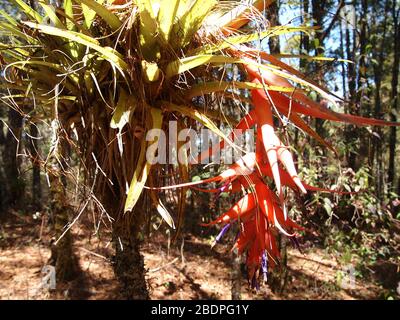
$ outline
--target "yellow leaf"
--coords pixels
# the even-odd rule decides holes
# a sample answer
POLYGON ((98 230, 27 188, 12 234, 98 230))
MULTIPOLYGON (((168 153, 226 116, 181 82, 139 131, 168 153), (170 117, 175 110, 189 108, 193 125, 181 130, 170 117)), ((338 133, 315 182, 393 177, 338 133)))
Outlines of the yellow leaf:
POLYGON ((114 129, 118 129, 117 138, 118 142, 118 146, 120 154, 122 155, 123 151, 122 137, 121 133, 124 126, 129 123, 131 115, 134 111, 136 107, 136 99, 133 95, 128 96, 125 90, 121 88, 120 93, 119 99, 112 118, 111 120, 110 127, 114 129))
MULTIPOLYGON (((104 0, 98 2, 94 0, 74 0, 75 2, 80 3, 85 5, 96 12, 111 28, 114 32, 115 31, 121 27, 122 23, 116 15, 110 11, 104 6, 101 4, 104 0)), ((87 20, 86 25, 90 25, 91 23, 92 22, 88 21, 87 20)), ((85 18, 86 20, 86 15, 85 18)))
POLYGON ((157 19, 159 26, 159 30, 162 37, 165 42, 169 42, 169 35, 179 8, 180 0, 161 0, 160 4, 160 8, 158 14, 157 19))
POLYGON ((37 29, 44 33, 55 36, 65 38, 77 43, 88 47, 98 52, 101 57, 118 67, 121 71, 127 68, 127 65, 118 52, 113 49, 109 47, 104 47, 100 46, 96 40, 88 36, 84 35, 80 33, 67 30, 63 30, 55 27, 43 25, 38 24, 30 22, 22 22, 28 26, 37 29))
MULTIPOLYGON (((125 204, 124 213, 132 210, 136 204, 138 200, 146 182, 152 165, 151 164, 155 156, 156 149, 154 150, 154 154, 149 155, 146 151, 147 142, 143 138, 141 146, 139 157, 135 171, 128 191, 127 198, 125 204), (147 159, 144 158, 147 153, 147 159)), ((152 108, 151 107, 150 112, 152 123, 152 129, 161 129, 163 117, 160 109, 152 108)))
POLYGON ((214 133, 226 141, 232 148, 243 151, 228 138, 218 127, 207 115, 193 108, 190 108, 186 106, 179 106, 169 102, 163 101, 163 106, 164 106, 173 111, 176 111, 197 121, 202 124, 209 129, 214 133))
POLYGON ((160 71, 156 63, 147 62, 146 60, 142 60, 142 68, 144 73, 145 79, 148 82, 153 82, 158 80, 160 75, 160 71))
POLYGON ((129 123, 130 117, 133 113, 136 107, 136 100, 134 96, 127 94, 125 90, 121 88, 120 90, 120 94, 118 102, 111 120, 110 127, 114 129, 117 129, 121 131, 126 124, 129 123))
MULTIPOLYGON (((160 215, 167 224, 173 229, 175 229, 175 224, 173 219, 171 215, 168 211, 164 205, 158 197, 156 191, 154 190, 150 190, 150 196, 154 206, 156 207, 156 209, 160 215)), ((151 181, 151 178, 148 180, 151 181)), ((152 186, 152 182, 150 185, 152 186)))
POLYGON ((286 92, 292 93, 295 90, 292 88, 277 86, 271 86, 249 82, 238 82, 234 81, 230 82, 217 81, 215 82, 209 82, 197 84, 190 89, 185 92, 185 98, 192 98, 201 95, 221 91, 225 91, 229 89, 265 89, 273 91, 286 92))
POLYGON ((158 30, 156 14, 154 13, 154 9, 157 9, 157 2, 152 4, 152 0, 137 0, 137 5, 139 10, 140 20, 140 40, 141 50, 144 57, 147 61, 157 61, 160 57, 160 50, 157 41, 157 34, 158 30))
POLYGON ((196 67, 210 63, 233 63, 242 61, 238 58, 235 58, 222 56, 210 55, 195 55, 197 56, 192 56, 174 61, 168 64, 165 71, 166 79, 189 70, 196 67))
POLYGON ((76 29, 74 21, 73 23, 74 17, 73 7, 72 4, 72 0, 64 0, 63 5, 65 13, 67 17, 66 22, 67 29, 70 30, 75 31, 76 29))
POLYGON ((198 31, 202 24, 205 18, 211 10, 219 1, 213 0, 195 0, 191 2, 191 4, 189 8, 188 6, 190 3, 184 2, 181 6, 186 8, 186 12, 184 12, 182 16, 177 19, 173 26, 171 36, 174 35, 175 37, 172 42, 174 46, 179 48, 184 47, 190 42, 194 34, 198 31))
MULTIPOLYGON (((88 6, 86 4, 82 3, 81 5, 84 18, 84 24, 87 30, 88 29, 91 27, 91 26, 95 18, 97 13, 92 9, 88 6)), ((96 0, 101 6, 104 2, 104 0, 96 0)), ((107 17, 109 16, 108 14, 107 17)))
POLYGON ((33 9, 22 0, 11 0, 14 2, 19 6, 26 15, 35 20, 39 23, 42 23, 43 19, 40 14, 33 9))
POLYGON ((43 2, 39 2, 40 5, 43 9, 47 16, 51 21, 54 25, 56 27, 61 29, 65 29, 65 27, 58 17, 55 12, 55 8, 51 5, 47 5, 47 4, 43 2))
POLYGON ((237 46, 237 45, 270 37, 272 37, 295 32, 309 32, 317 28, 313 26, 300 26, 296 27, 278 26, 274 27, 270 27, 265 31, 257 32, 250 34, 235 36, 228 37, 219 43, 211 45, 207 45, 196 50, 191 53, 194 54, 208 54, 228 48, 237 46))

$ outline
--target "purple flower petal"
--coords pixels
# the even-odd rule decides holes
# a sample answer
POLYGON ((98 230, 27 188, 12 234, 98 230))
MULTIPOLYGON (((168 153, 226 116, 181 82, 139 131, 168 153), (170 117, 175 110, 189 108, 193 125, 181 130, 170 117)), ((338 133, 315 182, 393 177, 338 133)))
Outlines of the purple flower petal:
POLYGON ((223 227, 213 242, 211 246, 212 248, 219 242, 229 229, 231 225, 229 222, 228 224, 223 227))
POLYGON ((221 239, 226 233, 229 229, 231 225, 229 222, 228 224, 223 227, 220 232, 217 236, 215 240, 218 243, 221 239))
POLYGON ((263 275, 264 281, 265 282, 267 282, 268 268, 268 261, 266 252, 265 250, 262 256, 261 269, 263 275))

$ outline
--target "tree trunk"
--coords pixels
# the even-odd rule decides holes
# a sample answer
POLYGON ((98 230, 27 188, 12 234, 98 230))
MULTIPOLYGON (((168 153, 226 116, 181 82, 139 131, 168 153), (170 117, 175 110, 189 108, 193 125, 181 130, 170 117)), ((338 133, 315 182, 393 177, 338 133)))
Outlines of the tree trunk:
MULTIPOLYGON (((1 217, 1 213, 5 212, 6 204, 6 195, 7 197, 6 183, 7 183, 5 174, 4 169, 4 156, 5 142, 6 140, 4 132, 4 125, 2 121, 0 121, 0 185, 4 186, 5 187, 0 188, 0 219, 1 217)), ((3 109, 4 111, 4 106, 0 104, 0 117, 3 118, 4 114, 3 109)))
MULTIPOLYGON (((135 209, 135 212, 131 213, 131 217, 128 218, 128 214, 120 216, 118 220, 114 222, 113 229, 113 241, 115 249, 115 255, 113 265, 115 274, 122 288, 122 295, 125 299, 134 300, 145 300, 150 299, 146 279, 145 277, 146 271, 144 267, 144 260, 140 250, 143 236, 139 227, 143 218, 143 214, 137 209, 135 209)), ((140 208, 139 203, 136 208, 140 208)))
MULTIPOLYGON (((374 58, 376 59, 377 63, 373 65, 374 81, 375 85, 374 98, 374 110, 373 114, 375 118, 379 119, 383 116, 382 112, 381 95, 381 90, 382 76, 384 72, 382 67, 384 64, 384 57, 387 28, 387 19, 384 19, 383 23, 382 37, 380 42, 373 43, 374 47, 379 47, 379 51, 374 51, 372 52, 377 53, 374 58)), ((383 162, 383 158, 382 145, 384 141, 383 131, 381 127, 377 127, 376 130, 378 137, 374 136, 373 138, 373 148, 371 158, 375 165, 374 172, 376 172, 375 184, 376 194, 379 200, 383 198, 383 183, 384 174, 382 166, 383 162)), ((389 11, 389 5, 390 1, 386 0, 385 2, 383 14, 386 17, 389 11)), ((376 25, 376 19, 374 14, 373 18, 372 25, 376 25)))
MULTIPOLYGON (((394 62, 392 67, 391 92, 390 96, 391 106, 391 121, 397 121, 398 99, 398 80, 399 76, 400 54, 400 30, 399 19, 400 9, 396 9, 396 3, 394 0, 392 10, 394 29, 394 62)), ((389 186, 391 191, 395 191, 394 186, 396 169, 395 168, 396 147, 397 137, 397 127, 390 127, 389 150, 389 157, 388 178, 389 186)))
POLYGON ((231 299, 234 300, 241 300, 241 283, 242 279, 241 268, 241 258, 238 252, 237 248, 235 248, 232 252, 232 258, 231 279, 231 299))
MULTIPOLYGON (((346 158, 347 166, 351 168, 355 167, 356 158, 357 154, 353 151, 354 149, 354 145, 356 142, 357 136, 357 132, 356 128, 352 125, 347 125, 345 131, 345 136, 346 144, 348 148, 346 154, 346 158)), ((347 78, 348 84, 348 100, 350 101, 349 110, 350 113, 355 113, 356 91, 356 66, 351 62, 348 66, 347 78)), ((346 21, 345 37, 346 57, 348 60, 355 61, 355 49, 356 45, 355 40, 355 31, 351 31, 352 26, 346 21)), ((355 13, 354 2, 350 3, 353 7, 353 11, 355 13)))
MULTIPOLYGON (((312 3, 312 12, 313 22, 314 26, 318 27, 323 28, 323 21, 325 13, 325 5, 323 1, 317 0, 312 0, 311 5, 312 3)), ((322 55, 324 51, 323 48, 323 33, 316 33, 316 37, 318 40, 318 45, 315 49, 315 55, 317 56, 322 55)), ((313 66, 314 74, 312 78, 318 82, 322 82, 323 78, 322 70, 319 68, 318 64, 314 63, 313 66)), ((324 120, 317 118, 315 120, 315 127, 316 131, 320 136, 324 136, 324 130, 323 128, 324 120)))
POLYGON ((5 142, 4 161, 5 174, 7 183, 6 188, 7 192, 6 203, 7 207, 13 207, 22 206, 21 200, 23 199, 24 189, 24 185, 23 181, 20 177, 19 166, 20 168, 20 158, 17 156, 20 150, 20 146, 22 125, 22 116, 18 112, 11 108, 9 108, 8 115, 8 129, 5 142))
POLYGON ((287 238, 281 234, 279 234, 277 239, 280 251, 281 258, 280 263, 268 277, 268 281, 270 285, 271 290, 275 293, 281 294, 284 290, 286 286, 287 282, 288 273, 287 262, 287 238))
MULTIPOLYGON (((49 174, 50 186, 51 208, 53 219, 55 236, 51 245, 51 255, 49 263, 50 264, 55 266, 56 272, 57 280, 61 282, 72 280, 78 273, 77 260, 74 254, 72 236, 70 230, 65 232, 65 229, 70 222, 70 209, 66 197, 66 187, 61 179, 61 175, 49 174)), ((59 169, 56 164, 53 168, 55 172, 59 172, 59 169)))
MULTIPOLYGON (((60 125, 58 114, 58 104, 55 103, 52 110, 53 115, 52 126, 52 131, 51 148, 52 152, 48 164, 51 168, 46 168, 49 177, 50 185, 50 190, 51 208, 54 226, 55 240, 51 245, 51 255, 49 264, 55 265, 57 280, 62 282, 72 280, 78 273, 78 266, 77 259, 73 251, 72 235, 69 227, 71 211, 69 204, 69 199, 67 197, 67 183, 64 170, 67 164, 67 155, 69 151, 67 140, 65 138, 65 132, 60 125)), ((58 84, 55 89, 57 95, 58 93, 58 84)))
MULTIPOLYGON (((361 6, 362 12, 360 16, 360 21, 359 44, 358 43, 359 51, 359 60, 357 80, 357 94, 356 96, 357 114, 364 116, 369 116, 370 105, 369 100, 367 97, 367 75, 366 54, 367 40, 368 6, 368 0, 361 0, 361 6)), ((364 135, 359 135, 360 144, 358 148, 358 156, 356 157, 354 170, 357 171, 363 166, 365 160, 368 156, 368 136, 364 135)))
MULTIPOLYGON (((279 6, 278 1, 274 1, 268 8, 266 16, 271 26, 278 26, 279 24, 279 6)), ((269 44, 270 51, 272 54, 276 54, 280 53, 280 46, 279 37, 270 37, 268 41, 268 46, 269 44)))
MULTIPOLYGON (((32 168, 32 204, 35 210, 41 210, 41 203, 42 193, 40 177, 40 157, 39 152, 37 148, 37 144, 36 139, 31 138, 29 142, 29 147, 31 156, 32 168)), ((38 137, 39 133, 37 126, 38 125, 32 124, 30 126, 30 134, 33 138, 38 137)))

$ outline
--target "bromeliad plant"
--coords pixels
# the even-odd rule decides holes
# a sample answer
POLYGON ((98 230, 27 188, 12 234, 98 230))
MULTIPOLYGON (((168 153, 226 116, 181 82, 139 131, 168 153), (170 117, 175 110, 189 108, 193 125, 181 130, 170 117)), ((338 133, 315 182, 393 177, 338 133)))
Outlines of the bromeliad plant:
MULTIPOLYGON (((293 239, 296 230, 303 229, 288 217, 283 189, 285 185, 295 192, 320 191, 337 192, 310 186, 302 182, 298 176, 291 153, 275 131, 274 117, 286 119, 330 149, 335 150, 303 120, 303 116, 362 125, 397 125, 399 124, 334 112, 325 105, 311 99, 306 93, 314 91, 326 102, 337 103, 338 99, 324 87, 306 78, 303 74, 283 62, 276 56, 250 46, 252 42, 293 32, 313 32, 313 27, 268 26, 262 15, 273 0, 256 0, 250 5, 239 2, 208 0, 137 0, 128 2, 116 0, 65 0, 62 7, 56 8, 45 1, 39 1, 40 8, 36 12, 21 0, 13 0, 28 19, 19 22, 2 11, 0 31, 8 37, 8 42, 0 47, 2 66, 7 83, 0 84, 9 93, 1 98, 14 107, 24 108, 29 100, 35 102, 35 109, 27 116, 31 122, 57 118, 66 134, 72 138, 84 165, 87 181, 94 183, 94 193, 115 220, 114 229, 120 244, 131 246, 137 237, 138 229, 131 226, 142 223, 137 205, 145 192, 169 226, 174 227, 174 220, 161 202, 155 190, 177 188, 178 231, 183 218, 186 191, 189 187, 208 192, 239 192, 246 189, 244 196, 228 211, 210 224, 239 222, 240 230, 236 243, 240 253, 247 252, 247 264, 250 278, 254 284, 259 273, 265 271, 267 259, 271 268, 279 259, 275 238, 278 231, 293 239), (180 129, 196 123, 207 127, 222 139, 220 146, 233 145, 232 135, 226 136, 219 128, 218 123, 227 121, 230 126, 240 129, 256 127, 257 137, 256 151, 245 155, 217 177, 193 183, 189 181, 190 165, 185 152, 178 167, 150 165, 157 152, 146 153, 148 145, 144 133, 151 129, 163 129, 171 119, 177 120, 180 129), (221 97, 252 106, 251 111, 235 124, 213 110, 213 97, 221 97), (220 65, 237 65, 247 79, 243 81, 223 81, 214 70, 220 65), (212 182, 221 183, 222 187, 215 189, 201 189, 195 185, 212 182), (257 22, 257 32, 241 30, 250 21, 257 22), (273 178, 275 189, 266 183, 265 177, 273 178)), ((209 155, 207 151, 199 156, 200 161, 209 155)), ((216 153, 216 149, 211 147, 210 154, 216 153)))

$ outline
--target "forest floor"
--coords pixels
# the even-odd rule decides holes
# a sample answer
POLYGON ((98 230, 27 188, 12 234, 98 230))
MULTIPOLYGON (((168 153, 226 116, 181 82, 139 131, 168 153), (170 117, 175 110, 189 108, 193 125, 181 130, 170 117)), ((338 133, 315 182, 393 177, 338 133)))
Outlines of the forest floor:
MULTIPOLYGON (((0 299, 119 299, 119 288, 110 263, 113 251, 107 240, 100 240, 92 235, 92 230, 79 223, 73 226, 75 252, 78 258, 81 271, 77 279, 65 284, 57 284, 57 290, 50 290, 39 287, 43 278, 42 270, 50 256, 49 244, 50 240, 48 229, 42 221, 14 214, 14 217, 0 224, 0 299)), ((142 247, 152 299, 230 299, 231 282, 230 277, 231 263, 230 244, 219 244, 211 250, 209 240, 191 235, 185 235, 183 246, 181 241, 168 249, 166 237, 159 234, 142 247)), ((282 294, 272 293, 268 286, 263 284, 257 293, 249 289, 245 274, 242 281, 242 298, 247 299, 375 299, 380 297, 381 286, 373 281, 358 276, 353 279, 348 277, 346 266, 342 266, 336 257, 309 240, 303 247, 303 254, 293 248, 288 250, 288 266, 289 270, 287 284, 282 294)))

